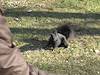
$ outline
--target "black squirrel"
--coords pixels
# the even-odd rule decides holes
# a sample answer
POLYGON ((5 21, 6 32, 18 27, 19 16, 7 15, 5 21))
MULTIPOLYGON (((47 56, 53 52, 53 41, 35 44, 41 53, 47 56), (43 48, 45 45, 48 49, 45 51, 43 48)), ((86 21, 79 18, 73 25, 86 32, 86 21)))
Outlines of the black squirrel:
POLYGON ((74 32, 71 27, 67 25, 62 25, 64 26, 61 26, 57 28, 56 29, 52 34, 51 32, 49 39, 48 40, 47 47, 51 47, 55 48, 60 47, 68 48, 68 39, 73 36, 74 36, 74 33, 72 32, 74 32))

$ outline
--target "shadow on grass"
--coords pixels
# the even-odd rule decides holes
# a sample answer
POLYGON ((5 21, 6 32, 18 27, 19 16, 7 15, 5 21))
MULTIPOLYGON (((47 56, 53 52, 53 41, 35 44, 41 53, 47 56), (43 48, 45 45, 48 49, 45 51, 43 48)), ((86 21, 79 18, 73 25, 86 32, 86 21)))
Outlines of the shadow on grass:
MULTIPOLYGON (((25 11, 27 10, 27 7, 19 7, 21 8, 16 8, 8 9, 5 11, 5 15, 7 16, 14 17, 21 17, 25 16, 28 17, 26 16, 33 17, 48 17, 60 19, 67 18, 65 19, 70 18, 68 19, 74 18, 85 19, 87 22, 87 18, 88 19, 92 20, 88 22, 92 23, 93 22, 94 23, 98 21, 99 21, 100 24, 100 21, 97 19, 100 19, 100 13, 75 13, 61 12, 55 12, 41 11, 33 11, 29 12, 25 11)), ((76 30, 83 33, 80 35, 86 35, 84 34, 93 35, 100 35, 100 28, 94 28, 84 27, 86 26, 82 27, 77 26, 77 27, 75 25, 75 28, 79 28, 81 29, 76 30)), ((37 35, 37 33, 41 35, 46 31, 47 33, 48 31, 47 29, 43 30, 39 29, 31 29, 33 30, 27 29, 23 29, 23 32, 27 33, 27 30, 30 34, 32 30, 34 35, 36 33, 37 35)), ((20 30, 16 33, 21 32, 19 31, 23 28, 19 29, 20 30)), ((52 31, 52 30, 48 30, 50 31, 52 31)))
POLYGON ((41 42, 41 40, 31 39, 23 39, 23 42, 29 43, 28 44, 21 47, 20 48, 23 53, 23 51, 32 50, 39 50, 43 49, 46 45, 47 41, 46 40, 42 40, 41 42))
POLYGON ((10 28, 13 33, 16 34, 26 34, 29 35, 27 34, 36 35, 47 35, 53 31, 53 29, 43 29, 33 28, 29 27, 31 28, 10 28))
POLYGON ((50 29, 52 30, 47 29, 43 29, 29 28, 10 28, 12 32, 12 33, 16 35, 16 34, 21 36, 17 37, 20 38, 19 41, 24 43, 28 43, 23 46, 19 48, 23 51, 32 50, 38 50, 42 49, 46 46, 47 42, 47 40, 43 40, 42 36, 43 37, 48 37, 49 36, 49 32, 50 33, 54 30, 50 29))
POLYGON ((100 19, 100 13, 78 13, 64 12, 56 12, 42 11, 33 11, 29 12, 25 10, 28 8, 24 7, 22 7, 18 8, 6 9, 5 14, 5 16, 16 17, 24 17, 22 16, 26 17, 24 16, 35 17, 48 17, 61 19, 66 18, 73 18, 86 19, 100 19))
MULTIPOLYGON (((43 37, 41 36, 45 37, 49 37, 49 35, 52 31, 53 32, 54 29, 48 30, 50 29, 41 29, 27 28, 11 28, 11 31, 15 34, 19 34, 23 36, 19 37, 22 39, 19 41, 26 43, 27 43, 27 44, 21 47, 22 52, 23 51, 32 50, 38 50, 42 49, 46 46, 47 42, 47 40, 43 40, 43 39, 40 40, 38 39, 43 37), (38 37, 33 37, 36 36, 38 37)), ((76 34, 78 34, 80 36, 81 34, 81 36, 85 35, 89 35, 93 36, 96 35, 94 36, 99 35, 100 37, 100 29, 98 28, 91 28, 85 27, 87 28, 83 27, 75 26, 76 27, 79 29, 75 30, 76 34)))
POLYGON ((77 25, 77 26, 72 27, 74 28, 76 33, 79 35, 83 36, 84 35, 96 36, 100 36, 100 28, 91 28, 86 26, 82 26, 82 27, 77 25), (76 28, 76 29, 75 30, 75 28, 76 28))

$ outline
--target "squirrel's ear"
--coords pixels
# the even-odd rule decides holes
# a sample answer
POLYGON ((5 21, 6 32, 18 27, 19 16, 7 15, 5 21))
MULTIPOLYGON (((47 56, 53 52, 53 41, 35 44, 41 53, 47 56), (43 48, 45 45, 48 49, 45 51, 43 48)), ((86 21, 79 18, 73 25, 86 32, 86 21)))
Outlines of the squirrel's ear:
POLYGON ((53 37, 53 33, 50 33, 50 37, 53 37))
POLYGON ((58 33, 56 29, 55 31, 54 29, 53 34, 57 35, 57 33, 58 33))

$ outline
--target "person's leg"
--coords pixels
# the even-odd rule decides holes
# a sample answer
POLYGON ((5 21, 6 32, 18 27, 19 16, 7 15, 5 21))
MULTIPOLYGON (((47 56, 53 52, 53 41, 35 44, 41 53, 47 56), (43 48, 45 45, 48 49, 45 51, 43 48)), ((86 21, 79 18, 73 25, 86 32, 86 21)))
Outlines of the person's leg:
MULTIPOLYGON (((1 50, 0 55, 0 66, 1 70, 0 71, 0 75, 29 75, 29 69, 27 64, 24 60, 20 52, 20 50, 19 52, 17 48, 12 48, 12 49, 5 46, 1 46, 3 47, 0 47, 0 52, 1 50), (4 50, 2 53, 1 49, 4 50), (10 51, 7 51, 8 50, 10 51)), ((4 45, 3 43, 2 45, 4 45)))

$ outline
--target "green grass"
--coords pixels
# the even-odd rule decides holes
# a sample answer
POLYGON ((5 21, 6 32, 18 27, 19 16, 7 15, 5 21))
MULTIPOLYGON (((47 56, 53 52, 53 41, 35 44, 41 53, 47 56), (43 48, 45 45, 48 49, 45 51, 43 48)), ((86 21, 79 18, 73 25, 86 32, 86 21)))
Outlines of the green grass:
POLYGON ((27 62, 31 63, 41 69, 51 72, 59 74, 70 75, 100 75, 100 56, 95 53, 94 51, 96 50, 100 50, 100 5, 100 1, 98 0, 17 0, 19 1, 13 0, 5 0, 3 3, 5 10, 5 14, 10 27, 12 32, 14 36, 14 41, 18 47, 20 47, 21 50, 27 62), (69 46, 67 49, 61 48, 57 48, 53 50, 55 51, 45 50, 42 48, 45 46, 50 33, 57 27, 64 23, 66 23, 70 22, 75 25, 74 26, 73 28, 75 29, 77 35, 74 40, 70 41, 69 42, 69 46))

